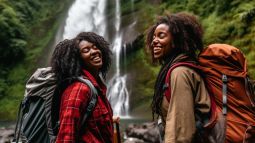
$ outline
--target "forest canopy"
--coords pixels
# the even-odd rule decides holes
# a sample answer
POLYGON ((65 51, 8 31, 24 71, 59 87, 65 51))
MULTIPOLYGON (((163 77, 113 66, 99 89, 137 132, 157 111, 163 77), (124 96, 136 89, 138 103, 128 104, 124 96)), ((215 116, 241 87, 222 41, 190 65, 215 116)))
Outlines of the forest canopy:
POLYGON ((1 30, 0 37, 0 42, 1 40, 0 47, 0 52, 1 54, 0 59, 1 63, 0 66, 3 67, 3 66, 7 67, 11 66, 17 62, 18 61, 23 59, 24 58, 25 50, 26 44, 27 46, 26 37, 27 33, 26 26, 21 22, 22 20, 23 19, 19 18, 20 13, 19 13, 12 7, 8 5, 5 1, 1 0, 0 5, 0 32, 1 30))
POLYGON ((0 114, 1 120, 8 119, 14 119, 16 115, 17 106, 22 98, 24 91, 24 86, 28 76, 35 67, 39 56, 48 43, 53 38, 52 33, 56 32, 57 23, 59 20, 59 15, 64 12, 62 11, 73 1, 67 0, 5 0, 0 0, 0 61, 0 114))

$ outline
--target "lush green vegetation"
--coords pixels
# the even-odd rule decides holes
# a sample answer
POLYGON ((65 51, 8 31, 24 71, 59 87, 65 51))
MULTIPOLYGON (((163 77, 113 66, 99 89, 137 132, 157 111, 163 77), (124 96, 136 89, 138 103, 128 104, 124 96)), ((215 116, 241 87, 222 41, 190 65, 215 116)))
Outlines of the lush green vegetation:
MULTIPOLYGON (((212 43, 225 43, 233 45, 239 48, 243 51, 246 56, 248 61, 249 71, 252 77, 255 78, 255 38, 254 39, 255 33, 255 1, 243 0, 203 0, 160 0, 140 0, 136 0, 135 6, 134 10, 138 19, 138 26, 141 33, 142 33, 151 25, 158 15, 166 13, 185 11, 197 15, 201 22, 204 28, 204 40, 205 46, 212 43), (153 1, 157 1, 161 4, 149 4, 153 1)), ((127 4, 123 9, 123 15, 129 12, 131 5, 128 9, 127 4)))
MULTIPOLYGON (((233 45, 241 49, 247 57, 249 73, 255 80, 255 25, 255 1, 243 0, 173 0, 135 0, 134 14, 137 18, 137 25, 136 29, 145 35, 145 30, 154 22, 157 16, 167 13, 172 13, 184 11, 197 15, 201 22, 204 28, 204 40, 205 46, 212 43, 225 43, 233 45), (154 4, 150 3, 154 2, 154 4)), ((149 104, 153 93, 153 86, 159 67, 152 66, 148 57, 144 53, 144 44, 136 54, 136 56, 131 55, 130 58, 133 60, 129 60, 130 71, 133 71, 130 69, 135 69, 138 74, 137 78, 133 78, 132 81, 135 85, 132 89, 132 95, 131 100, 148 102, 146 103, 149 104), (142 64, 144 67, 140 68, 142 64)), ((125 16, 131 10, 131 4, 123 5, 122 14, 125 16)), ((141 108, 138 106, 144 106, 139 102, 132 102, 132 107, 141 108)), ((130 3, 130 1, 125 1, 126 3, 130 3)), ((144 39, 140 40, 144 42, 144 39)))
POLYGON ((20 0, 0 0, 0 42, 1 40, 0 47, 0 94, 0 120, 15 119, 16 113, 20 102, 23 97, 25 81, 36 66, 38 61, 38 58, 42 52, 47 46, 52 38, 57 29, 59 22, 60 17, 64 9, 68 6, 71 1, 67 0, 20 0))

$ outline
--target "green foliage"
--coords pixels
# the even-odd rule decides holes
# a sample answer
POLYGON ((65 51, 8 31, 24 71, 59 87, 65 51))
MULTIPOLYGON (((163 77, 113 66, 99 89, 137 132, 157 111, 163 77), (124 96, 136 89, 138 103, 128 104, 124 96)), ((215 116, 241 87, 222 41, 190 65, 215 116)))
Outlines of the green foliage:
POLYGON ((253 78, 255 78, 254 69, 254 63, 255 59, 254 52, 255 41, 254 37, 255 27, 254 28, 255 20, 255 1, 243 0, 205 0, 207 1, 199 0, 183 0, 181 1, 172 0, 163 2, 167 4, 167 11, 176 12, 183 11, 187 11, 195 14, 199 16, 203 26, 204 26, 204 41, 205 45, 213 43, 225 43, 233 45, 242 50, 247 57, 249 70, 253 78))
POLYGON ((68 0, 43 0, 0 0, 0 47, 0 108, 0 120, 4 120, 6 119, 11 120, 15 119, 19 103, 23 97, 24 89, 25 82, 33 69, 38 66, 37 63, 38 59, 42 53, 44 48, 47 47, 53 38, 59 24, 60 20, 60 13, 67 8, 72 1, 68 0))
MULTIPOLYGON (((138 27, 142 27, 140 32, 144 32, 148 27, 152 25, 158 15, 162 15, 164 13, 185 11, 191 13, 196 14, 199 18, 201 22, 204 29, 204 42, 205 46, 209 44, 216 43, 223 43, 230 44, 240 49, 245 55, 247 60, 248 66, 249 75, 255 80, 255 28, 255 1, 243 0, 174 0, 162 0, 162 3, 159 5, 154 5, 148 4, 141 2, 140 3, 142 8, 138 11, 138 18, 141 18, 137 21, 143 25, 138 27)), ((133 98, 131 99, 132 107, 135 107, 139 110, 144 111, 145 105, 140 104, 134 101, 140 101, 145 104, 149 104, 152 97, 153 91, 153 86, 155 82, 159 67, 152 66, 149 59, 150 55, 146 55, 142 52, 138 51, 136 57, 130 56, 132 65, 129 65, 130 68, 133 68, 139 73, 134 80, 132 77, 132 81, 136 85, 131 89, 133 98), (146 74, 142 73, 146 72, 146 74)), ((141 46, 145 48, 145 45, 141 46)), ((132 75, 136 73, 131 73, 132 75)))
POLYGON ((255 77, 255 57, 254 59, 255 55, 255 51, 250 52, 248 55, 247 53, 246 59, 247 57, 249 67, 250 67, 248 71, 249 72, 251 77, 255 77))
POLYGON ((217 15, 221 15, 221 14, 226 12, 230 10, 232 8, 231 3, 232 0, 216 0, 216 4, 215 2, 216 7, 216 11, 217 15))
POLYGON ((58 7, 56 4, 61 0, 43 0, 45 1, 37 0, 9 0, 9 2, 17 12, 20 17, 21 21, 27 25, 27 26, 31 26, 36 23, 42 21, 50 15, 53 9, 55 9, 56 12, 58 7))
POLYGON ((15 96, 9 96, 0 100, 0 114, 1 120, 6 121, 4 120, 15 119, 17 110, 18 110, 20 102, 19 98, 18 98, 15 96))
POLYGON ((5 95, 5 90, 7 87, 5 79, 0 79, 0 99, 3 98, 4 93, 5 95))
POLYGON ((25 39, 26 35, 26 30, 24 25, 22 25, 17 15, 17 14, 13 8, 2 2, 1 4, 0 2, 0 39, 1 43, 0 44, 0 54, 1 52, 0 58, 1 64, 0 62, 0 67, 3 66, 9 66, 15 64, 16 60, 18 61, 23 59, 25 52, 26 43, 25 39))
POLYGON ((236 17, 237 15, 241 20, 241 21, 246 23, 248 24, 254 20, 255 16, 255 9, 253 5, 248 4, 244 4, 238 9, 236 17))

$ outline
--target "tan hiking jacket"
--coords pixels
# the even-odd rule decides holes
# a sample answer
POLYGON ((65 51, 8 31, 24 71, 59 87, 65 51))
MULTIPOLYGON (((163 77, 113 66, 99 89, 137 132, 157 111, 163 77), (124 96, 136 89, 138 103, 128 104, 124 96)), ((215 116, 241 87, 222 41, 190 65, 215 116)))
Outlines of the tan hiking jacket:
MULTIPOLYGON (((177 67, 172 71, 170 79, 171 83, 170 82, 171 88, 171 97, 170 104, 167 100, 165 96, 162 103, 163 121, 165 121, 165 137, 164 139, 165 143, 191 143, 194 138, 195 132, 196 132, 195 119, 194 109, 199 112, 203 114, 209 114, 211 105, 210 98, 207 91, 203 80, 199 74, 192 69, 188 67, 181 66, 177 67)), ((175 60, 181 57, 182 55, 176 58, 175 60)))

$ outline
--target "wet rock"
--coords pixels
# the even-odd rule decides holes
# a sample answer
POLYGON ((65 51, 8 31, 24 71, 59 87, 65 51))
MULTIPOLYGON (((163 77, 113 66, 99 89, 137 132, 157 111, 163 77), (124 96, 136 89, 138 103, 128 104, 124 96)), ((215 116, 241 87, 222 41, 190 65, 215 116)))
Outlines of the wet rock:
POLYGON ((144 143, 144 141, 137 138, 128 138, 123 142, 126 143, 144 143))
POLYGON ((125 132, 126 132, 127 139, 131 138, 131 142, 127 142, 130 143, 140 143, 139 141, 145 142, 148 143, 158 143, 160 142, 159 137, 159 131, 158 131, 156 123, 152 122, 148 123, 144 123, 140 125, 135 124, 131 124, 127 127, 125 132), (139 140, 136 140, 137 139, 139 140))
POLYGON ((14 136, 14 129, 10 128, 0 128, 0 143, 10 143, 14 136))

